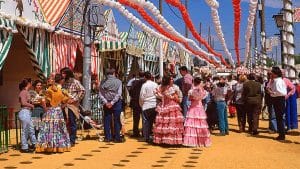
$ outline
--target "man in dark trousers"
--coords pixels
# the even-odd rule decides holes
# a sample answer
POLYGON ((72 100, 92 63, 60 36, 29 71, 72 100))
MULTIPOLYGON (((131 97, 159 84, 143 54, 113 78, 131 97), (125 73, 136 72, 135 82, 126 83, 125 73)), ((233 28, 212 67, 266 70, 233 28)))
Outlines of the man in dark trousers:
POLYGON ((249 127, 249 133, 252 135, 258 135, 259 115, 261 107, 262 101, 262 94, 261 85, 260 83, 255 81, 255 74, 251 73, 248 77, 249 81, 245 82, 243 86, 243 90, 242 97, 245 103, 245 106, 247 114, 247 119, 249 127))
POLYGON ((79 119, 79 113, 80 113, 79 109, 80 103, 83 98, 85 94, 85 89, 78 80, 76 80, 73 72, 70 68, 66 67, 62 69, 61 68, 61 73, 65 81, 62 87, 67 90, 70 97, 71 97, 68 101, 65 108, 65 114, 68 121, 68 123, 71 146, 75 146, 76 135, 77 131, 76 119, 79 119))
POLYGON ((140 137, 139 124, 142 112, 142 108, 140 107, 139 102, 140 93, 142 86, 143 85, 145 81, 144 76, 144 72, 140 71, 142 72, 139 72, 139 78, 132 82, 132 85, 130 91, 129 89, 129 94, 131 98, 130 105, 133 111, 133 134, 130 136, 136 138, 140 137))
POLYGON ((121 127, 120 115, 122 111, 122 81, 117 78, 116 75, 115 69, 107 69, 106 72, 107 76, 105 80, 102 81, 100 86, 99 93, 100 98, 104 105, 103 110, 104 108, 104 126, 105 140, 103 141, 107 142, 114 141, 115 143, 119 143, 124 142, 120 136, 120 132, 122 125, 121 127), (114 125, 114 133, 112 133, 111 126, 112 119, 113 117, 114 125))

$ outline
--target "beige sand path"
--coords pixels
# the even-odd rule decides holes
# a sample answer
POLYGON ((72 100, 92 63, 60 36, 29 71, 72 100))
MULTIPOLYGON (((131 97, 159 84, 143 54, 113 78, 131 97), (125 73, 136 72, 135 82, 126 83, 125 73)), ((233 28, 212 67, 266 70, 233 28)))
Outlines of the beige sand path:
MULTIPOLYGON (((151 145, 134 139, 127 138, 126 143, 111 143, 109 144, 95 140, 90 140, 78 141, 78 144, 69 152, 58 154, 22 154, 18 151, 11 149, 8 153, 0 155, 0 168, 11 169, 17 168, 22 169, 100 169, 130 168, 135 169, 162 168, 170 169, 183 168, 200 168, 207 169, 232 168, 241 169, 245 168, 280 169, 300 169, 300 131, 296 130, 288 134, 286 142, 280 142, 273 140, 278 134, 269 134, 266 129, 267 125, 267 121, 260 121, 261 130, 259 137, 252 137, 245 133, 240 134, 235 132, 237 130, 236 119, 229 119, 230 127, 231 131, 229 136, 222 137, 218 136, 212 136, 213 145, 209 148, 164 147, 151 145)), ((128 117, 126 127, 131 129, 132 121, 128 117)))

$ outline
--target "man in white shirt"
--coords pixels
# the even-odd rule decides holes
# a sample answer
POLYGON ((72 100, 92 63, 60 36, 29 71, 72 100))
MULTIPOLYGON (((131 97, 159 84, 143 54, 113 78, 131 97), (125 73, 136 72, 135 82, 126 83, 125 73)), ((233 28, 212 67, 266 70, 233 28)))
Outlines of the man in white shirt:
POLYGON ((133 73, 132 77, 128 82, 126 86, 128 91, 130 91, 133 83, 136 79, 137 80, 135 73, 134 75, 133 73))
POLYGON ((155 118, 157 113, 156 113, 155 109, 157 104, 156 100, 155 91, 158 86, 156 83, 151 80, 152 78, 151 73, 149 72, 145 72, 144 76, 146 80, 146 81, 142 86, 139 99, 139 103, 142 108, 142 112, 143 126, 142 124, 143 131, 143 135, 146 142, 150 142, 150 136, 155 118))
POLYGON ((283 115, 284 117, 285 107, 285 97, 287 94, 287 88, 285 83, 282 78, 282 73, 279 67, 273 67, 271 73, 272 71, 272 76, 273 82, 268 85, 267 91, 271 96, 271 98, 275 112, 276 115, 277 127, 279 135, 276 139, 277 140, 285 140, 285 135, 284 122, 283 115))

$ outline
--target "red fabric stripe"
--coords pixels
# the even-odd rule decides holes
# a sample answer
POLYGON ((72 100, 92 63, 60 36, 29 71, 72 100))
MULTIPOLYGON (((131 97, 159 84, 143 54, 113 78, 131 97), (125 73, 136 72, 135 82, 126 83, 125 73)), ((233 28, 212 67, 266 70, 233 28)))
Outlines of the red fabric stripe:
POLYGON ((55 26, 58 22, 59 20, 63 15, 67 8, 70 3, 70 0, 40 0, 39 2, 45 18, 47 22, 53 26, 55 26))

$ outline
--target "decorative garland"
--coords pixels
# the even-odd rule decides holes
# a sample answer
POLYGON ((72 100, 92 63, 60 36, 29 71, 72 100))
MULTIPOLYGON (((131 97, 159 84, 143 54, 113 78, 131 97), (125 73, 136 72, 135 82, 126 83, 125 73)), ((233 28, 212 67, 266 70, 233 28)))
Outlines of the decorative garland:
MULTIPOLYGON (((139 27, 144 31, 150 34, 166 41, 172 42, 171 41, 171 40, 163 35, 162 35, 149 27, 146 25, 131 13, 121 4, 118 2, 113 1, 109 0, 98 0, 98 2, 102 3, 107 6, 109 6, 113 8, 115 8, 120 11, 120 13, 134 24, 139 27)), ((181 45, 179 47, 186 51, 188 50, 181 45)), ((190 51, 189 53, 191 53, 190 51)))
MULTIPOLYGON (((178 32, 177 32, 171 24, 169 24, 167 20, 161 15, 159 10, 158 10, 154 4, 149 1, 141 0, 131 0, 133 1, 141 6, 142 6, 148 9, 154 16, 163 27, 165 27, 168 31, 169 32, 182 39, 190 43, 198 50, 203 53, 209 56, 214 56, 213 54, 209 53, 208 53, 198 46, 194 40, 187 38, 183 36, 178 32)), ((220 61, 216 60, 214 61, 218 62, 220 61)))
POLYGON ((221 61, 226 67, 230 67, 227 63, 222 56, 222 54, 215 52, 211 47, 198 33, 195 27, 194 26, 192 21, 187 10, 184 5, 179 1, 181 0, 166 0, 167 3, 177 8, 178 8, 181 13, 183 19, 188 28, 191 32, 194 37, 207 48, 209 52, 210 52, 221 59, 221 61))
POLYGON ((256 13, 258 0, 250 0, 250 6, 248 20, 248 24, 245 37, 246 41, 245 58, 245 62, 244 64, 246 67, 247 61, 249 61, 250 44, 250 40, 251 36, 254 23, 254 21, 256 13))
POLYGON ((235 50, 237 59, 238 67, 240 64, 240 56, 239 47, 240 31, 240 26, 241 12, 241 8, 240 6, 241 0, 232 0, 233 7, 234 11, 234 38, 235 50))
MULTIPOLYGON (((234 61, 233 60, 232 55, 229 51, 226 44, 224 37, 224 36, 221 25, 220 19, 218 13, 219 4, 217 0, 206 0, 206 2, 211 8, 211 14, 214 24, 216 32, 222 46, 224 51, 228 57, 231 65, 234 65, 234 61)), ((239 62, 239 59, 238 60, 239 62)))
POLYGON ((145 20, 152 26, 162 34, 172 40, 179 43, 183 44, 184 47, 192 52, 192 53, 196 55, 201 56, 206 60, 212 64, 216 65, 214 66, 219 66, 214 61, 210 59, 203 53, 195 50, 189 46, 188 42, 185 41, 171 34, 166 31, 146 12, 143 8, 136 4, 127 0, 119 0, 118 2, 122 4, 130 7, 136 10, 143 18, 145 20))

